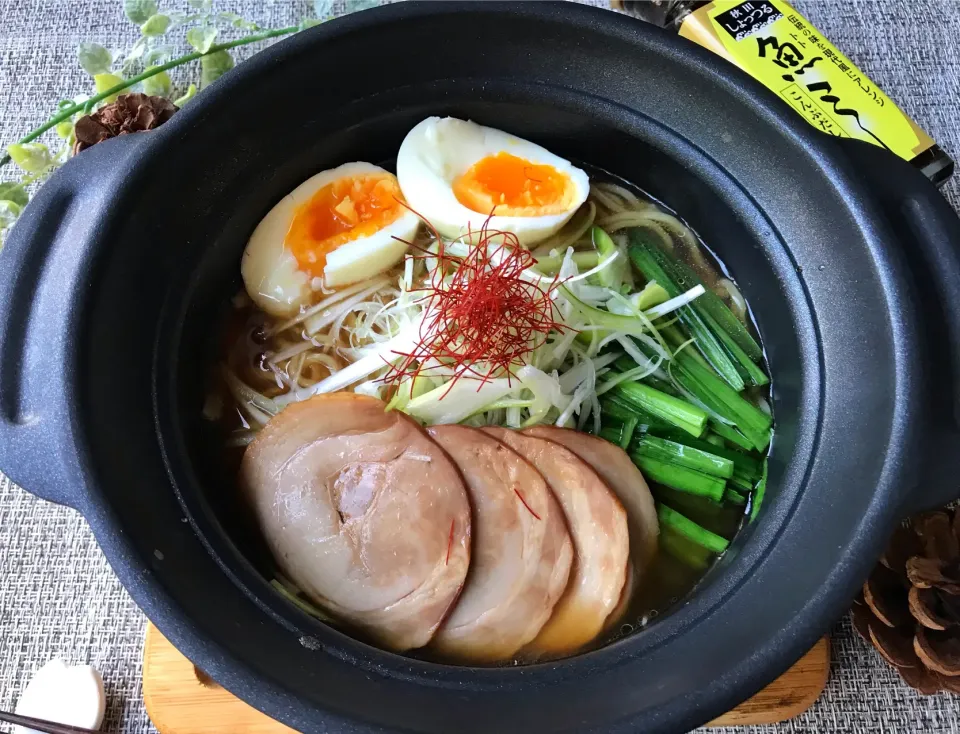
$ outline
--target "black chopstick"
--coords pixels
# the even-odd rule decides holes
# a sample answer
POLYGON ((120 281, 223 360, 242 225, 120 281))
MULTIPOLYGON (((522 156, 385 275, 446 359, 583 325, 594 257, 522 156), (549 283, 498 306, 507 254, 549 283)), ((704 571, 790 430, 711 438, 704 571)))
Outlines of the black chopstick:
POLYGON ((100 734, 95 730, 57 723, 26 716, 0 711, 0 722, 4 722, 29 728, 47 734, 100 734))

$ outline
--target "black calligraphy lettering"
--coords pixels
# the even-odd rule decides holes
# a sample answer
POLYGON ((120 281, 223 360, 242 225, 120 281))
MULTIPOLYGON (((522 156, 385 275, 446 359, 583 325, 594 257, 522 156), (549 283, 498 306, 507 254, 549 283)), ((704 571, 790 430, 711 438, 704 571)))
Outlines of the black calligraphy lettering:
POLYGON ((861 122, 859 114, 855 109, 839 107, 840 100, 838 96, 831 94, 832 88, 829 82, 821 81, 807 85, 807 89, 812 92, 826 92, 819 98, 823 101, 831 104, 833 109, 836 114, 853 118, 861 130, 875 140, 878 144, 887 149, 890 150, 887 145, 861 122))
MULTIPOLYGON (((817 61, 823 61, 822 57, 817 56, 805 63, 794 71, 796 76, 802 76, 805 72, 813 67, 817 61)), ((795 81, 794 74, 785 74, 781 77, 787 81, 795 81)))
POLYGON ((803 53, 791 42, 780 44, 776 38, 771 36, 766 38, 758 39, 758 55, 762 58, 767 58, 766 51, 768 47, 772 47, 776 52, 776 57, 770 60, 785 69, 790 69, 797 66, 804 58, 803 53))

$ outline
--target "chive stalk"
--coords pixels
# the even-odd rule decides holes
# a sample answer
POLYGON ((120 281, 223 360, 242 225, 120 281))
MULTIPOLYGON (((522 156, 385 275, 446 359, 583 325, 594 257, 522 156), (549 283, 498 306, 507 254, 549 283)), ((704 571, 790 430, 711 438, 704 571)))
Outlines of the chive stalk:
POLYGON ((611 424, 616 427, 623 426, 621 437, 626 436, 629 428, 629 438, 625 439, 628 444, 622 448, 627 449, 630 443, 635 441, 638 437, 649 434, 656 435, 672 432, 688 434, 673 428, 641 411, 632 411, 623 408, 620 404, 611 401, 601 404, 601 418, 604 425, 611 424))
POLYGON ((617 424, 604 422, 604 424, 599 432, 598 436, 616 445, 621 445, 623 433, 623 424, 621 423, 617 424))
POLYGON ((722 537, 704 528, 683 515, 664 504, 658 502, 657 511, 661 526, 671 529, 684 537, 717 554, 723 553, 729 545, 729 541, 722 537))
POLYGON ((772 418, 744 398, 708 369, 684 352, 678 352, 675 357, 672 372, 673 376, 683 387, 696 396, 712 411, 736 425, 758 450, 764 450, 769 443, 772 418))
POLYGON ((748 492, 753 490, 755 482, 755 480, 751 480, 735 472, 734 475, 727 480, 729 485, 738 490, 742 490, 748 492))
POLYGON ((764 499, 768 473, 768 460, 764 460, 763 465, 762 475, 755 489, 753 499, 753 505, 750 518, 751 522, 755 519, 760 509, 763 499, 764 499))
POLYGON ((627 403, 616 398, 616 396, 605 396, 601 403, 601 408, 602 414, 605 419, 610 419, 621 422, 625 422, 636 416, 641 412, 634 407, 627 403))
POLYGON ((631 456, 632 460, 648 479, 679 491, 708 498, 718 503, 722 501, 725 489, 725 480, 691 469, 634 452, 631 456))
POLYGON ((769 379, 765 372, 756 364, 740 346, 733 337, 720 327, 710 314, 704 313, 703 317, 708 326, 713 330, 745 383, 756 386, 763 386, 769 383, 769 379))
MULTIPOLYGON (((675 353, 670 369, 671 376, 685 392, 679 392, 686 397, 692 397, 710 413, 711 423, 715 431, 735 444, 747 450, 758 449, 763 450, 769 442, 769 434, 767 430, 772 423, 772 418, 758 409, 716 375, 698 352, 687 350, 682 350, 675 353), (726 426, 726 430, 717 426, 726 426)), ((683 336, 673 328, 662 332, 669 342, 677 344, 683 336)))
POLYGON ((661 552, 668 554, 685 565, 695 569, 706 569, 713 558, 713 553, 681 534, 668 528, 663 528, 659 536, 659 544, 661 552))
POLYGON ((741 475, 754 482, 760 478, 762 470, 762 461, 754 456, 710 442, 707 437, 701 439, 693 438, 682 432, 674 430, 662 433, 660 437, 728 459, 733 463, 733 476, 741 475))
POLYGON ((622 449, 627 450, 639 422, 637 416, 633 416, 623 423, 619 444, 622 449))
POLYGON ((642 410, 665 422, 682 429, 698 438, 705 430, 708 414, 700 408, 690 403, 662 392, 642 383, 624 382, 610 392, 625 402, 642 410))
POLYGON ((711 418, 709 422, 710 430, 718 436, 730 443, 747 451, 751 451, 755 448, 752 442, 738 430, 735 427, 722 423, 711 418))
POLYGON ((724 501, 738 506, 745 506, 748 497, 735 489, 728 487, 725 492, 724 497, 724 501))
MULTIPOLYGON (((691 304, 703 316, 709 316, 716 328, 730 336, 751 361, 759 363, 762 359, 762 350, 745 325, 729 308, 719 296, 706 286, 693 269, 681 260, 671 257, 652 241, 648 235, 641 237, 644 244, 652 248, 651 254, 663 270, 671 276, 671 280, 679 291, 689 290, 699 284, 704 286, 706 292, 691 304)), ((634 229, 631 233, 631 244, 633 240, 634 229)))
POLYGON ((762 349, 743 322, 732 312, 720 296, 705 286, 703 282, 687 264, 675 258, 672 263, 678 284, 681 288, 691 288, 698 284, 704 285, 706 292, 694 302, 695 309, 714 323, 715 333, 728 335, 743 352, 747 359, 755 363, 761 362, 763 356, 762 349))
POLYGON ((726 445, 724 439, 715 433, 715 432, 707 430, 709 431, 704 435, 703 439, 706 443, 723 448, 726 445))
POLYGON ((633 445, 632 450, 637 455, 655 459, 667 463, 701 472, 716 477, 726 479, 734 475, 734 463, 728 459, 684 444, 653 436, 643 435, 633 445))
MULTIPOLYGON (((729 385, 738 392, 746 385, 721 343, 698 312, 689 304, 677 309, 676 314, 694 339, 697 347, 708 362, 729 385)), ((633 228, 630 234, 629 256, 631 260, 648 281, 655 281, 665 289, 671 298, 679 296, 682 292, 658 260, 656 253, 661 252, 652 241, 652 234, 640 228, 633 228)))

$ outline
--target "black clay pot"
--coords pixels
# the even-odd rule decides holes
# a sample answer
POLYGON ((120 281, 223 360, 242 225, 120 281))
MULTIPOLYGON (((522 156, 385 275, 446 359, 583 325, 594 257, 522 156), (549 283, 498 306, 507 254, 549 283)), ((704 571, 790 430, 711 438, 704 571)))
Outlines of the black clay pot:
POLYGON ((305 732, 676 732, 691 728, 735 705, 789 666, 843 613, 895 523, 905 514, 959 495, 960 449, 957 426, 960 380, 960 222, 933 187, 908 165, 877 148, 819 135, 770 93, 726 63, 679 38, 614 13, 574 5, 410 3, 350 15, 281 42, 223 78, 158 131, 105 142, 66 164, 28 207, 0 258, 0 467, 29 490, 83 512, 124 585, 166 636, 218 681, 257 707, 305 732), (239 285, 239 255, 255 224, 283 194, 314 172, 351 160, 389 161, 409 127, 435 113, 455 115, 511 131, 635 182, 681 213, 730 267, 755 311, 772 370, 777 428, 764 510, 692 596, 660 622, 604 649, 556 663, 506 669, 474 669, 425 663, 378 651, 304 615, 273 592, 239 531, 229 479, 213 472, 201 419, 204 367, 214 352, 217 317, 239 285))

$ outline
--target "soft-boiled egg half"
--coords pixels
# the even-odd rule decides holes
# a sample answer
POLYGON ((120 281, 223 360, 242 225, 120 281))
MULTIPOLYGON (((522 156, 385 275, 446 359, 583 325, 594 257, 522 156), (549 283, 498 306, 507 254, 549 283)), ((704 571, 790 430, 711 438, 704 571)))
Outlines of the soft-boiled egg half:
POLYGON ((305 181, 273 207, 251 235, 243 255, 241 270, 247 292, 259 307, 273 315, 289 317, 311 301, 314 292, 323 288, 335 288, 364 280, 390 268, 402 258, 420 223, 419 217, 407 208, 397 178, 386 170, 368 163, 352 162, 317 174, 305 181))
POLYGON ((562 227, 585 201, 589 192, 589 181, 585 172, 540 146, 496 129, 453 118, 430 117, 415 126, 402 141, 397 160, 397 174, 401 189, 409 205, 444 236, 454 238, 479 229, 492 213, 490 228, 515 233, 522 244, 532 245, 545 239, 562 227))

